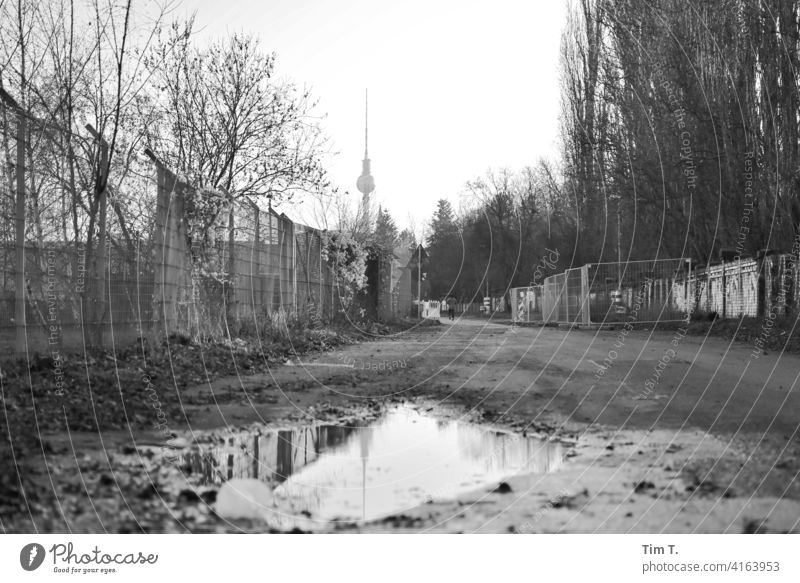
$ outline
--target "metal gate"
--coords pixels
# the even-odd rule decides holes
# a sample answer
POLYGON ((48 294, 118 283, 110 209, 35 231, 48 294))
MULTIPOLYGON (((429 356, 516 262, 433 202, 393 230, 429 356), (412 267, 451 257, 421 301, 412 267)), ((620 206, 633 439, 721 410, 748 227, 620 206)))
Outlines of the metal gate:
POLYGON ((587 285, 588 280, 587 273, 587 266, 570 269, 563 273, 546 278, 544 283, 543 302, 544 323, 557 323, 575 325, 588 325, 590 321, 590 313, 588 307, 588 301, 589 297, 587 285))
POLYGON ((620 322, 648 323, 682 321, 686 318, 686 283, 690 277, 691 264, 683 258, 673 259, 588 264, 547 278, 544 283, 542 297, 542 322, 575 325, 605 324, 620 322))
POLYGON ((512 321, 519 323, 540 323, 544 321, 543 304, 543 285, 514 288, 510 289, 511 297, 511 303, 512 321))

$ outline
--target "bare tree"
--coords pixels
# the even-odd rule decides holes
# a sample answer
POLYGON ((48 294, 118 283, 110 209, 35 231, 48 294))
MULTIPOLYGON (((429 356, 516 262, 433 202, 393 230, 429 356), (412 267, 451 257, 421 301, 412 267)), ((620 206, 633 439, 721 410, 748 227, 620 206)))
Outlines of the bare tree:
MULTIPOLYGON (((329 186, 322 160, 327 151, 327 142, 312 112, 315 105, 308 91, 275 78, 276 54, 263 52, 254 36, 236 34, 201 49, 192 43, 192 21, 183 25, 173 24, 168 37, 149 58, 148 64, 160 90, 158 100, 163 122, 150 136, 151 147, 163 160, 197 186, 225 192, 233 199, 244 197, 269 199, 271 205, 290 198, 297 193, 321 193, 329 186)), ((211 225, 221 209, 212 209, 208 216, 200 219, 211 225)))

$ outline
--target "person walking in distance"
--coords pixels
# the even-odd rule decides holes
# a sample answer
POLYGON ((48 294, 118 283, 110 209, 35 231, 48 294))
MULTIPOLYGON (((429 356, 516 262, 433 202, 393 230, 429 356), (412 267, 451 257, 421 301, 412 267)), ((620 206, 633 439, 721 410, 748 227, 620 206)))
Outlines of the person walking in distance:
POLYGON ((447 300, 448 313, 450 321, 453 321, 455 316, 456 298, 450 295, 447 300))

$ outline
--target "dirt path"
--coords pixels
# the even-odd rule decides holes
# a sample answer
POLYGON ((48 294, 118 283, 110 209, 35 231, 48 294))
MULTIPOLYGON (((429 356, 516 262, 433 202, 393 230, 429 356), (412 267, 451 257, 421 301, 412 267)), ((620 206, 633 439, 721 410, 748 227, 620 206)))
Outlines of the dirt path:
MULTIPOLYGON (((510 493, 476 492, 453 501, 427 504, 391 518, 350 529, 367 531, 526 532, 800 532, 800 411, 800 358, 775 354, 753 356, 751 347, 672 332, 562 330, 551 328, 524 328, 467 319, 343 348, 279 366, 265 375, 227 378, 182 393, 185 418, 167 420, 172 431, 190 439, 208 429, 240 426, 255 422, 277 425, 336 415, 348 408, 403 401, 452 406, 512 430, 551 435, 575 444, 559 471, 544 475, 522 475, 509 478, 510 493)), ((105 436, 104 449, 90 436, 74 436, 95 464, 109 463, 105 452, 117 450, 131 435, 105 436)), ((102 512, 93 510, 98 519, 72 525, 77 530, 90 530, 102 521, 102 512)), ((68 451, 61 460, 66 466, 80 464, 68 451)), ((139 435, 137 440, 158 438, 139 435)))

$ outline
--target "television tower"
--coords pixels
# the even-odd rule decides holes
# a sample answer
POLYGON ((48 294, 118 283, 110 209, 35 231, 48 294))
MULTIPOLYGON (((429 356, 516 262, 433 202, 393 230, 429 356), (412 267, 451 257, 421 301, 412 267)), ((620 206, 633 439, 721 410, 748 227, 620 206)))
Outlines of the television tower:
POLYGON ((357 188, 362 194, 362 206, 367 224, 371 224, 371 211, 370 207, 371 201, 371 196, 375 189, 375 184, 373 176, 371 174, 371 163, 368 153, 368 90, 365 90, 365 154, 362 163, 362 172, 357 181, 357 188))

